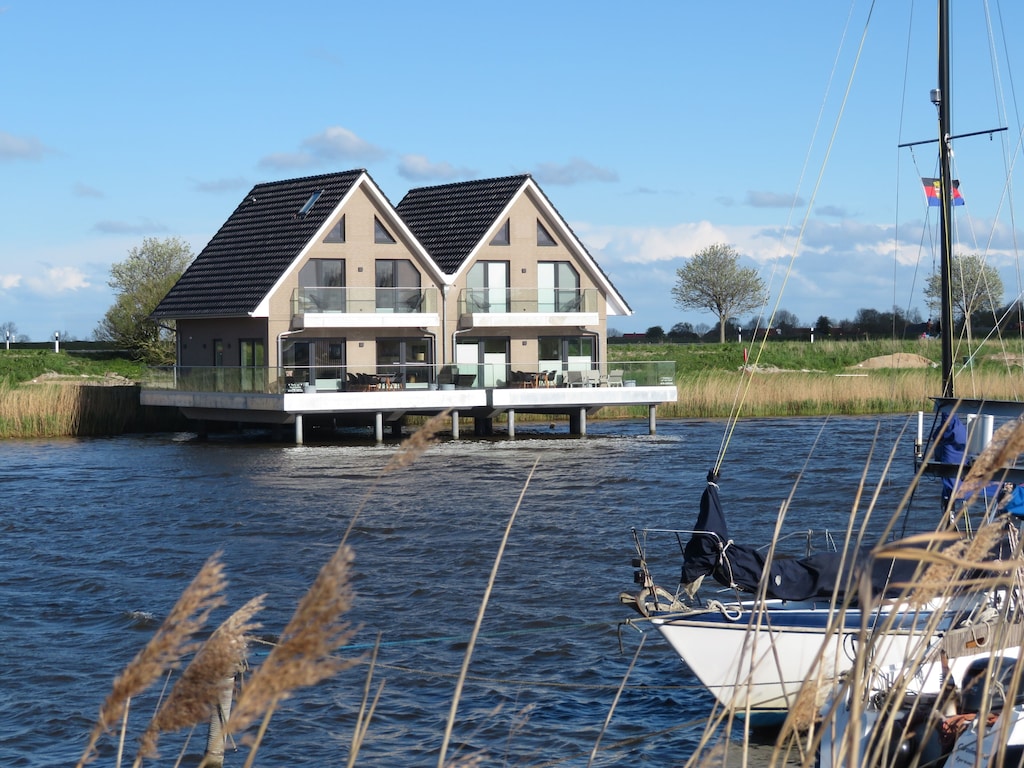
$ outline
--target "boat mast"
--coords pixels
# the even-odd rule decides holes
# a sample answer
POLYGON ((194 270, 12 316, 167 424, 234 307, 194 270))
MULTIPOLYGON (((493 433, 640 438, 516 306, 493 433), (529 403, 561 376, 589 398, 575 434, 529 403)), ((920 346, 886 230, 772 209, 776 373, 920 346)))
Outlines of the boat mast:
POLYGON ((952 261, 953 238, 950 112, 951 97, 949 51, 950 46, 949 31, 950 0, 938 0, 938 89, 932 93, 932 101, 936 104, 939 119, 940 227, 941 231, 940 254, 940 278, 941 282, 940 327, 942 378, 942 397, 954 398, 953 357, 953 332, 952 261))

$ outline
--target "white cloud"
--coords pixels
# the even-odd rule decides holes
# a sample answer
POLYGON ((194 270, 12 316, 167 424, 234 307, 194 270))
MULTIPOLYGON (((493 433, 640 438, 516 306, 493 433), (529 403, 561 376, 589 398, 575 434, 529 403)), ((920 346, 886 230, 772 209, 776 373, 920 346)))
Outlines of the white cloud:
POLYGON ((539 163, 532 175, 542 184, 561 185, 570 185, 589 181, 614 182, 619 180, 618 174, 614 171, 598 167, 581 158, 572 158, 567 164, 539 163))
POLYGON ((0 131, 0 161, 27 160, 39 160, 50 150, 35 137, 20 137, 0 131))
POLYGON ((467 168, 457 168, 446 162, 431 162, 425 155, 407 154, 401 157, 398 167, 398 173, 404 178, 414 181, 426 181, 433 180, 448 181, 456 179, 468 179, 476 176, 477 172, 467 168))
POLYGON ((371 162, 382 158, 388 154, 385 150, 361 138, 351 131, 341 126, 332 126, 319 133, 301 140, 299 151, 270 153, 259 160, 259 166, 281 170, 302 169, 319 164, 341 161, 371 162))
POLYGON ((7 290, 19 287, 23 277, 19 274, 0 274, 0 289, 7 290))
POLYGON ((84 273, 76 267, 50 267, 46 268, 42 277, 30 277, 26 279, 26 286, 36 292, 45 294, 62 293, 92 287, 84 273))
POLYGON ((387 154, 384 150, 362 139, 348 129, 338 126, 331 126, 321 133, 303 140, 301 146, 309 151, 318 158, 324 160, 373 160, 381 158, 387 154))
POLYGON ((805 205, 802 199, 790 193, 779 193, 764 191, 748 191, 745 198, 745 204, 752 207, 759 208, 786 208, 799 207, 805 205))

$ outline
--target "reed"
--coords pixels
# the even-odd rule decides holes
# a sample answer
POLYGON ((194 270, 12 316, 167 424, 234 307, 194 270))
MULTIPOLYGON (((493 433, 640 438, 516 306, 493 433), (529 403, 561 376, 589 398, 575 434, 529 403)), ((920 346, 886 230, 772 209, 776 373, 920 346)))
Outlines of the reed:
POLYGON ((167 413, 158 414, 139 405, 139 388, 134 385, 90 385, 45 383, 15 386, 0 379, 0 438, 24 438, 115 435, 140 428, 166 426, 170 420, 167 413))
POLYGON ((114 681, 112 689, 100 709, 99 716, 90 734, 88 743, 77 765, 80 768, 95 757, 95 747, 100 737, 126 718, 130 700, 144 691, 168 670, 178 666, 181 658, 195 650, 196 644, 192 638, 202 628, 212 611, 224 603, 223 593, 226 583, 218 553, 211 557, 179 598, 154 636, 114 681))

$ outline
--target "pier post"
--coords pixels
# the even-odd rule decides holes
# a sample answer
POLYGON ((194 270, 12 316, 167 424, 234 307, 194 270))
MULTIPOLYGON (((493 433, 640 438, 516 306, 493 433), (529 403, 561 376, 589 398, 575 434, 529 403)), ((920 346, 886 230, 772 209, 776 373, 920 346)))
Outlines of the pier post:
POLYGON ((649 435, 656 435, 656 405, 649 405, 649 435))
POLYGON ((459 412, 456 410, 452 410, 451 414, 452 422, 452 437, 455 441, 459 439, 459 412))
POLYGON ((570 423, 570 433, 577 435, 586 435, 586 408, 581 408, 576 411, 570 411, 568 415, 570 423))
POLYGON ((515 413, 514 409, 509 409, 507 412, 508 434, 509 439, 515 437, 515 413))
POLYGON ((375 440, 378 444, 383 442, 383 413, 379 411, 375 413, 374 432, 375 440))
POLYGON ((295 441, 296 445, 303 445, 303 417, 301 413, 295 415, 295 441))

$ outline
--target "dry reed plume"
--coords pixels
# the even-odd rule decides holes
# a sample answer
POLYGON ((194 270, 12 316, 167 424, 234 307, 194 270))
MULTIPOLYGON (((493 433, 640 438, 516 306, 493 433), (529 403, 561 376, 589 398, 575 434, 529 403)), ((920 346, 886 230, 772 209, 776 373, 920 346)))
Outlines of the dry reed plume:
POLYGON ((243 688, 224 730, 226 735, 241 732, 262 716, 265 725, 277 703, 286 698, 297 688, 311 686, 355 664, 359 660, 347 660, 331 655, 349 641, 355 631, 340 618, 352 606, 353 594, 348 577, 354 556, 351 548, 342 543, 324 565, 313 583, 301 600, 277 643, 243 688))
POLYGON ((218 706, 222 681, 233 677, 245 667, 248 650, 247 636, 262 625, 251 620, 264 606, 265 594, 252 599, 220 625, 202 646, 176 683, 170 694, 148 726, 140 741, 139 757, 155 756, 159 734, 197 725, 208 721, 218 706))
POLYGON ((408 438, 402 442, 395 454, 383 469, 382 474, 409 466, 431 446, 436 436, 445 426, 450 415, 450 410, 446 410, 427 420, 408 438))
POLYGON ((180 597, 154 636, 114 681, 112 690, 101 707, 98 719, 90 735, 89 741, 78 763, 79 768, 95 758, 94 749, 101 735, 120 722, 126 714, 130 699, 145 690, 167 670, 175 667, 183 656, 192 652, 198 644, 191 639, 203 626, 214 609, 224 604, 223 592, 226 584, 219 552, 208 560, 180 597))

